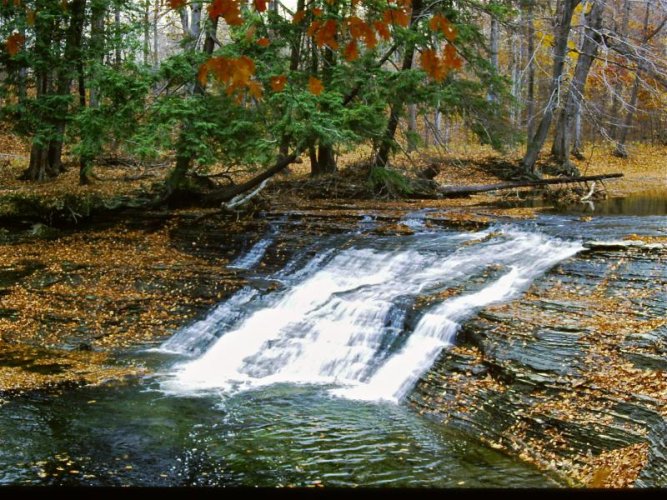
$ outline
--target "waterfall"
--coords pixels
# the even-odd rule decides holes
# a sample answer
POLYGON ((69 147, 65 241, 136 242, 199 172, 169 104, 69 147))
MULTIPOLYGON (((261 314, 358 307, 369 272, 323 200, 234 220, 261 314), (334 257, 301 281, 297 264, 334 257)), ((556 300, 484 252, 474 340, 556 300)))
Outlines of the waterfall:
MULTIPOLYGON (((350 247, 317 255, 299 271, 294 272, 285 289, 266 296, 259 305, 245 292, 215 309, 210 316, 177 334, 191 345, 198 335, 215 335, 201 356, 176 366, 173 375, 162 384, 167 392, 187 392, 206 390, 233 392, 280 382, 333 385, 332 394, 342 397, 372 400, 398 401, 407 393, 447 346, 451 344, 461 322, 486 305, 513 299, 521 293, 542 273, 580 250, 580 244, 556 239, 540 233, 502 227, 475 233, 420 234, 368 243, 360 241, 350 247), (414 306, 418 297, 438 297, 439 291, 449 298, 434 301, 424 311, 414 306), (236 310, 234 321, 223 324, 219 317, 236 310), (408 310, 417 316, 412 328, 406 318, 408 310)), ((177 352, 180 344, 171 339, 162 348, 177 352)))
POLYGON ((273 237, 269 236, 261 239, 246 253, 237 258, 234 262, 229 265, 229 267, 240 269, 251 269, 259 263, 263 257, 267 249, 273 242, 273 237))

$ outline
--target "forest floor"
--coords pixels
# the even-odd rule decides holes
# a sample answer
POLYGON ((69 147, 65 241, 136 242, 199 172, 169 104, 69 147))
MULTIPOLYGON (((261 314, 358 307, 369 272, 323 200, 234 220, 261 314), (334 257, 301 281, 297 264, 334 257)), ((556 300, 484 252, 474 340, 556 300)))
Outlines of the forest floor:
MULTIPOLYGON (((0 400, 26 392, 124 380, 144 373, 144 367, 116 361, 115 353, 133 347, 159 344, 179 328, 243 285, 245 278, 225 266, 235 254, 214 252, 197 238, 178 238, 173 235, 215 211, 196 209, 132 213, 116 217, 95 217, 85 220, 75 207, 71 212, 76 223, 64 226, 29 218, 30 209, 50 207, 57 212, 74 199, 96 201, 150 192, 153 184, 162 181, 167 169, 163 166, 145 168, 123 164, 96 167, 99 179, 90 186, 79 186, 77 169, 73 167, 54 181, 34 185, 16 179, 27 163, 28 148, 19 141, 3 136, 0 140, 0 276, 0 400)), ((354 172, 367 152, 362 151, 341 156, 341 176, 310 180, 308 161, 292 166, 289 174, 281 174, 260 196, 260 206, 282 212, 312 210, 335 217, 340 210, 382 210, 390 216, 426 207, 439 209, 453 223, 485 222, 488 216, 532 217, 536 209, 521 207, 473 209, 468 208, 519 196, 519 191, 488 193, 461 198, 431 200, 350 199, 350 185, 364 180, 354 172)), ((593 148, 578 165, 583 175, 621 172, 626 176, 605 183, 609 196, 623 196, 656 188, 667 188, 667 147, 632 145, 630 160, 620 160, 601 147, 593 148)), ((518 155, 501 156, 485 148, 461 147, 443 157, 431 150, 395 160, 395 168, 411 172, 436 163, 439 172, 434 181, 448 185, 492 184, 503 178, 502 167, 518 161, 518 155)), ((264 230, 261 219, 225 216, 217 221, 225 226, 221 238, 241 239, 264 230)), ((389 225, 386 230, 400 232, 401 228, 389 225)))

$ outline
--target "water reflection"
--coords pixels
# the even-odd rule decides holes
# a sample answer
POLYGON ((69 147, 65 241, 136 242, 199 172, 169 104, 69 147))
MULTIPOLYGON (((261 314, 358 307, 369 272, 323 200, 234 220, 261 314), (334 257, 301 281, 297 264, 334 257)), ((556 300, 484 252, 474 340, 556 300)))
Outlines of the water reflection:
POLYGON ((521 201, 499 202, 496 206, 509 207, 518 207, 539 208, 548 213, 560 213, 602 216, 613 215, 645 216, 658 215, 667 215, 667 189, 663 188, 629 194, 623 197, 614 197, 598 201, 586 201, 557 207, 551 202, 538 197, 532 197, 521 201))

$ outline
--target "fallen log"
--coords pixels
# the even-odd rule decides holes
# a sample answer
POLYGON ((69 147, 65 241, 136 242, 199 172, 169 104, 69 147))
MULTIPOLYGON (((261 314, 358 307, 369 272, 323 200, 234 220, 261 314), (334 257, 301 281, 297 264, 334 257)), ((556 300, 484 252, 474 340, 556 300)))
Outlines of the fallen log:
POLYGON ((465 186, 459 186, 439 187, 437 191, 439 194, 447 196, 460 196, 497 190, 510 189, 522 187, 530 187, 555 184, 594 181, 623 177, 623 173, 613 173, 611 174, 605 174, 589 176, 569 177, 564 177, 549 179, 545 179, 521 181, 513 181, 487 185, 465 186))
POLYGON ((229 186, 216 190, 206 194, 203 201, 206 206, 211 206, 220 205, 230 201, 237 196, 242 194, 258 186, 271 177, 289 166, 290 164, 295 162, 298 156, 297 151, 288 156, 280 159, 273 166, 247 181, 241 184, 229 186))

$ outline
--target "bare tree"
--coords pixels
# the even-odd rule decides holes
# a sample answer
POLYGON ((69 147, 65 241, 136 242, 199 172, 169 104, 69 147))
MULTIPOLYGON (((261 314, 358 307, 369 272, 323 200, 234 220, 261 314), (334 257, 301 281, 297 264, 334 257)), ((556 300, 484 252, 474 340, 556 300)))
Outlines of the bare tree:
POLYGON ((581 110, 587 78, 593 61, 596 56, 602 37, 601 33, 603 14, 607 0, 592 0, 592 7, 585 17, 583 32, 583 38, 572 80, 564 100, 564 105, 561 110, 552 149, 552 153, 555 159, 561 166, 563 172, 572 175, 578 175, 577 169, 570 161, 570 156, 577 118, 581 110))
POLYGON ((530 141, 522 163, 525 173, 536 174, 535 166, 540 151, 545 142, 555 112, 558 107, 562 82, 563 72, 567 55, 567 47, 574 11, 581 0, 560 0, 558 6, 559 10, 555 28, 556 34, 553 55, 553 65, 549 97, 537 130, 530 141))
POLYGON ((614 155, 625 159, 628 155, 626 147, 627 136, 632 124, 637 105, 640 84, 644 73, 649 73, 654 78, 659 79, 663 78, 663 86, 667 89, 667 80, 661 74, 654 61, 649 58, 647 52, 648 45, 652 38, 656 36, 664 27, 667 22, 667 15, 655 29, 649 30, 651 7, 651 2, 647 0, 646 4, 643 28, 643 35, 639 50, 634 51, 627 41, 621 45, 620 50, 631 60, 637 64, 634 82, 632 88, 630 100, 623 124, 618 134, 615 148, 614 155))

